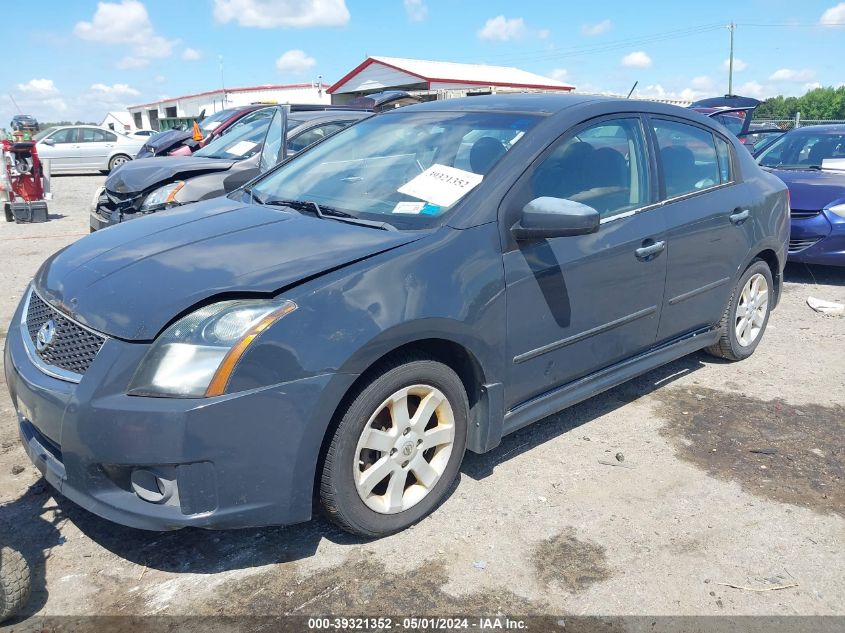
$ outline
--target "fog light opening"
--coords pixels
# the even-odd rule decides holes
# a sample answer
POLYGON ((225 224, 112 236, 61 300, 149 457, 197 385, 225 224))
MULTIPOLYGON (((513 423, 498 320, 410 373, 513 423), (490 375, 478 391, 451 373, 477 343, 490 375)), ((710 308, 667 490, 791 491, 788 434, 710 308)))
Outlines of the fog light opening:
POLYGON ((152 471, 145 469, 134 469, 131 475, 131 486, 133 491, 138 497, 147 502, 157 504, 161 504, 166 502, 171 498, 174 488, 174 482, 170 480, 162 478, 152 471))

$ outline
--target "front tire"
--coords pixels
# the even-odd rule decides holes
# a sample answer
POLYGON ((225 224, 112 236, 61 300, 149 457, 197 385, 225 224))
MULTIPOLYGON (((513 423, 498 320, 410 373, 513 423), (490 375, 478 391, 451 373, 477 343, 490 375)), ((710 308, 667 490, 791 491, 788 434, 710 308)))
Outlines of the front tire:
POLYGON ((769 319, 773 297, 774 285, 771 271, 767 263, 755 258, 737 282, 719 325, 720 333, 719 341, 705 350, 712 355, 732 361, 744 360, 753 354, 762 338, 769 319))
POLYGON ((366 537, 380 537, 399 531, 415 523, 433 511, 444 499, 455 481, 465 451, 468 411, 467 396, 461 380, 451 368, 437 361, 420 356, 409 356, 384 364, 378 368, 376 377, 360 390, 343 413, 325 456, 320 485, 320 496, 323 509, 328 518, 347 531, 366 537))

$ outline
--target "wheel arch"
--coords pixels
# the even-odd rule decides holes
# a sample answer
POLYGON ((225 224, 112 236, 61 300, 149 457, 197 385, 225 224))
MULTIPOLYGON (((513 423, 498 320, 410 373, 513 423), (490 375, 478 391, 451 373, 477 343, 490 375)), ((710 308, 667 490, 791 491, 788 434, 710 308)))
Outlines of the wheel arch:
POLYGON ((755 259, 759 259, 765 262, 768 266, 771 272, 774 285, 774 290, 775 300, 772 308, 776 307, 779 302, 782 291, 783 277, 783 267, 785 263, 781 261, 776 252, 771 248, 761 248, 751 257, 748 260, 739 272, 741 276, 748 267, 755 259))
MULTIPOLYGON (((449 337, 432 335, 399 343, 368 358, 355 379, 339 400, 324 432, 313 478, 314 492, 319 491, 319 482, 327 450, 334 433, 347 406, 378 373, 380 367, 394 358, 405 356, 416 356, 435 360, 448 366, 457 374, 465 388, 469 405, 467 448, 474 452, 485 452, 495 447, 500 442, 503 411, 501 383, 489 383, 489 370, 486 371, 478 353, 465 343, 449 337)), ((362 363, 360 358, 347 363, 356 369, 362 363)))

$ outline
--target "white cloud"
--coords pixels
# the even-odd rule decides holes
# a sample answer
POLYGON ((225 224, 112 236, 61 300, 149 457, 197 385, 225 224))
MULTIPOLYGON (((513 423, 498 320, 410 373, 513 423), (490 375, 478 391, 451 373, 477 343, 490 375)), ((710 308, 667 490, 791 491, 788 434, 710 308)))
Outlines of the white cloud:
POLYGON ((419 22, 425 20, 428 12, 428 8, 423 0, 404 0, 404 6, 409 19, 414 22, 419 22))
POLYGON ((103 95, 119 97, 126 96, 136 96, 140 95, 140 92, 126 84, 117 83, 110 86, 102 83, 96 83, 91 85, 90 90, 94 93, 103 95))
POLYGON ((16 85, 17 92, 15 100, 19 106, 26 110, 36 110, 42 113, 39 118, 58 115, 67 111, 68 105, 51 79, 40 78, 31 80, 25 83, 16 85))
POLYGON ((314 58, 307 55, 304 51, 298 49, 294 49, 286 52, 276 60, 276 66, 279 71, 300 74, 306 72, 315 66, 317 62, 314 58))
POLYGON ((151 59, 170 57, 175 42, 156 34, 144 4, 137 0, 123 0, 119 3, 99 2, 97 8, 91 21, 81 21, 76 24, 73 31, 76 36, 82 39, 107 44, 129 46, 132 54, 121 59, 117 64, 118 68, 127 69, 142 68, 148 65, 151 59))
POLYGON ((691 87, 696 90, 709 91, 713 90, 714 86, 714 82, 712 78, 708 76, 697 76, 692 79, 690 83, 691 87))
POLYGON ((760 99, 764 99, 771 95, 772 91, 758 82, 756 81, 748 81, 738 88, 737 94, 740 94, 744 96, 748 96, 760 99))
MULTIPOLYGON (((733 66, 734 72, 743 72, 748 68, 748 64, 744 61, 738 58, 734 58, 734 62, 733 66)), ((730 60, 726 58, 723 62, 723 68, 728 71, 730 67, 730 60)))
POLYGON ((651 67, 653 64, 652 60, 649 55, 642 51, 636 51, 624 56, 621 61, 622 66, 630 68, 635 68, 642 69, 651 67))
POLYGON ((803 88, 804 92, 807 92, 818 89, 822 87, 822 83, 816 81, 815 82, 811 82, 804 84, 803 88))
POLYGON ((816 75, 815 71, 811 69, 797 69, 781 68, 773 73, 769 78, 770 81, 789 82, 810 82, 814 80, 816 75))
POLYGON ((845 1, 827 9, 821 16, 819 23, 824 26, 832 26, 845 25, 845 1))
POLYGON ((200 51, 189 47, 190 48, 185 48, 182 54, 182 59, 188 61, 195 61, 201 59, 202 55, 200 51))
POLYGON ((612 27, 612 22, 608 18, 602 21, 594 24, 586 24, 582 25, 581 30, 582 34, 589 36, 596 36, 608 32, 612 27))
POLYGON ((569 70, 561 68, 553 69, 549 75, 551 78, 560 81, 567 81, 569 78, 569 70))
POLYGON ((52 79, 33 79, 24 84, 17 84, 18 91, 34 95, 41 95, 45 96, 49 95, 58 94, 59 92, 52 79))
POLYGON ((483 28, 478 31, 478 37, 485 40, 498 41, 506 41, 522 39, 528 35, 528 30, 522 17, 508 19, 501 15, 498 16, 487 20, 483 28))
POLYGON ((691 102, 701 98, 705 95, 700 91, 689 87, 678 90, 670 90, 666 89, 660 84, 652 84, 636 92, 636 97, 640 99, 649 99, 671 101, 691 102))
POLYGON ((213 14, 216 21, 222 23, 237 22, 240 26, 260 28, 301 28, 343 26, 349 22, 350 15, 344 0, 214 0, 213 14))

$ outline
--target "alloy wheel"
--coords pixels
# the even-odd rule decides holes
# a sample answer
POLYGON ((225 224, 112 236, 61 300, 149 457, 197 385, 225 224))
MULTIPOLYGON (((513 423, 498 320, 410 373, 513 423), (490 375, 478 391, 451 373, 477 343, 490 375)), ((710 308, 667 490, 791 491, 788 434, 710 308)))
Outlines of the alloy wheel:
POLYGON ((398 390, 382 402, 369 419, 361 434, 356 447, 353 474, 356 489, 362 501, 372 510, 381 514, 394 514, 408 509, 426 497, 439 481, 449 462, 455 439, 455 421, 453 409, 445 395, 432 385, 417 384, 398 390))
POLYGON ((757 338, 762 330, 767 315, 769 295, 768 284, 765 278, 762 274, 757 273, 750 277, 744 286, 737 305, 735 316, 735 332, 738 343, 744 347, 751 345, 757 338))

